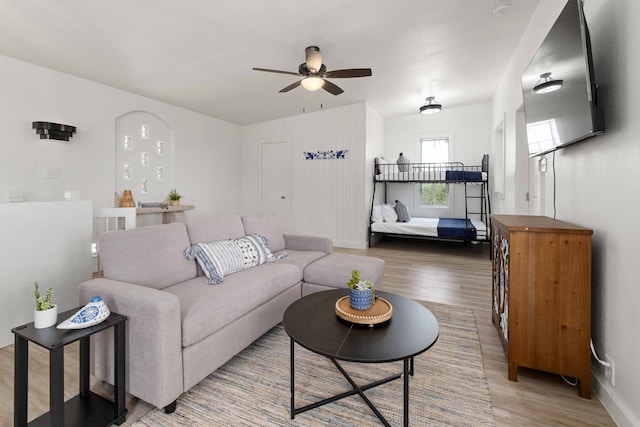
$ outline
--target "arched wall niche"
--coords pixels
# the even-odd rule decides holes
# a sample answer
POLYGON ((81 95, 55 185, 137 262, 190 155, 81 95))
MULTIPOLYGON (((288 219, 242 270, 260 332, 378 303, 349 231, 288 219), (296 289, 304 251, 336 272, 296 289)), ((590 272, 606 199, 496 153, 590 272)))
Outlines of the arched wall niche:
POLYGON ((144 111, 131 111, 116 118, 116 139, 115 143, 116 157, 116 193, 121 196, 124 190, 131 190, 135 202, 162 202, 174 186, 175 160, 175 133, 162 118, 152 113, 144 111))

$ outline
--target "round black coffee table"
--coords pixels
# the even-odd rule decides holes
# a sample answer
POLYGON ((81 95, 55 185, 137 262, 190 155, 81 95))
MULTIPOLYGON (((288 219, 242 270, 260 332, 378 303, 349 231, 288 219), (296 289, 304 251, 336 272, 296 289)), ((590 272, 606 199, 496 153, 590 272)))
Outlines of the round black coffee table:
POLYGON ((404 378, 404 425, 408 427, 409 387, 409 376, 413 374, 413 358, 427 350, 436 342, 439 334, 439 326, 437 320, 429 310, 415 301, 388 292, 376 291, 377 295, 383 298, 393 306, 393 315, 389 321, 372 327, 352 324, 339 318, 335 312, 335 304, 338 299, 348 294, 347 288, 314 293, 304 297, 290 305, 284 313, 283 322, 284 328, 290 337, 291 415, 292 419, 298 414, 355 394, 359 394, 385 426, 391 426, 364 393, 366 390, 399 378, 404 378), (353 390, 295 409, 295 369, 294 342, 311 351, 329 358, 352 386, 353 390), (339 364, 337 360, 365 363, 381 363, 403 360, 403 372, 363 386, 358 386, 339 364))

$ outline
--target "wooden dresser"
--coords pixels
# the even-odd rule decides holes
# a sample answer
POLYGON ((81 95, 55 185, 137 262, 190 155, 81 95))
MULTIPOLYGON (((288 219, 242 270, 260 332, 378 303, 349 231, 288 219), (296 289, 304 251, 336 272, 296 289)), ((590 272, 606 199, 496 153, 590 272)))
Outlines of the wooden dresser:
POLYGON ((507 357, 509 380, 516 381, 519 366, 560 374, 579 379, 579 395, 584 398, 590 398, 591 272, 591 230, 542 216, 502 215, 491 215, 493 263, 492 320, 498 331, 507 357))

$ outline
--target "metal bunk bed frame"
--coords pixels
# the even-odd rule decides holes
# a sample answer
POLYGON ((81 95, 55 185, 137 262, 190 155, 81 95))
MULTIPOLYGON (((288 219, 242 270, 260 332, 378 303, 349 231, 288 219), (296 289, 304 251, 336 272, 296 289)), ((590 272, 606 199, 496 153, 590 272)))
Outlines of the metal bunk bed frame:
MULTIPOLYGON (((402 165, 406 171, 401 173, 393 172, 400 165, 386 164, 379 164, 377 157, 374 163, 373 186, 369 222, 369 246, 371 246, 373 232, 371 228, 371 220, 375 198, 377 184, 384 184, 384 202, 387 203, 387 183, 435 183, 464 184, 465 198, 465 223, 469 223, 469 215, 479 215, 481 220, 486 226, 485 233, 475 239, 463 239, 395 234, 393 235, 415 238, 462 240, 466 243, 473 241, 491 243, 491 233, 490 218, 491 208, 489 186, 489 154, 484 154, 480 165, 466 166, 461 162, 431 163, 407 163, 402 165), (479 212, 469 210, 469 200, 479 199, 479 212), (469 183, 479 186, 479 194, 469 194, 469 183), (478 172, 486 174, 486 179, 476 179, 478 172), (392 177, 392 179, 383 179, 386 177, 392 177)), ((470 231, 467 226, 465 236, 470 231)))

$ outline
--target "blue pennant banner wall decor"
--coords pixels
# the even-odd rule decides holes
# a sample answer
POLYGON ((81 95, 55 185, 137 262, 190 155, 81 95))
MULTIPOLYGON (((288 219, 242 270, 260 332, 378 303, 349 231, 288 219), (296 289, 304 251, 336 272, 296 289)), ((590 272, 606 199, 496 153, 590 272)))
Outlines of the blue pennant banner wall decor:
POLYGON ((348 159, 349 150, 330 150, 328 151, 304 152, 303 153, 306 160, 331 159, 348 159))

